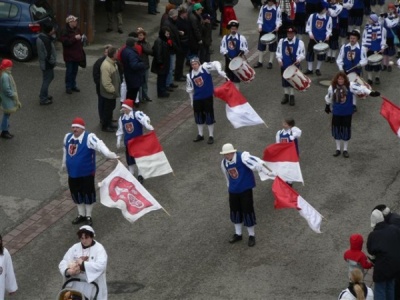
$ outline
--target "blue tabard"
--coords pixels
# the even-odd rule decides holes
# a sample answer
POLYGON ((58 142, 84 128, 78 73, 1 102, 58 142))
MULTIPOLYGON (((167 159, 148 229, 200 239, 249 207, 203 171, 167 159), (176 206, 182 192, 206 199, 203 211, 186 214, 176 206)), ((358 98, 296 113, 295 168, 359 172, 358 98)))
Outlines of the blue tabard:
POLYGON ((66 165, 68 172, 69 177, 73 178, 86 177, 84 176, 94 175, 96 167, 95 163, 96 161, 96 154, 95 150, 87 147, 88 132, 85 132, 81 144, 77 139, 71 138, 73 134, 72 132, 67 136, 65 148, 66 148, 66 165))
POLYGON ((229 183, 229 187, 228 189, 230 193, 241 193, 247 190, 255 187, 255 180, 254 176, 253 171, 246 166, 242 161, 241 156, 242 152, 236 152, 236 164, 228 164, 228 168, 224 162, 225 169, 227 170, 229 183))
POLYGON ((343 64, 343 68, 344 70, 348 70, 354 67, 360 62, 361 58, 361 46, 360 48, 356 48, 353 50, 351 50, 351 46, 344 47, 343 64))
POLYGON ((296 147, 296 151, 299 156, 298 140, 296 137, 294 140, 290 140, 290 133, 283 133, 282 129, 279 134, 279 137, 280 143, 287 143, 294 142, 296 147))
POLYGON ((353 114, 353 95, 349 89, 348 91, 345 100, 345 102, 340 102, 342 101, 337 102, 333 99, 332 98, 333 108, 333 112, 332 110, 333 115, 345 116, 353 114))
POLYGON ((295 43, 289 45, 289 42, 284 40, 282 44, 282 56, 283 68, 285 69, 291 65, 296 61, 296 54, 298 49, 299 43, 299 39, 296 38, 295 43), (291 54, 289 54, 288 47, 291 47, 291 54))
POLYGON ((277 8, 272 9, 268 9, 268 7, 263 7, 262 14, 263 12, 263 17, 262 32, 270 33, 271 32, 276 28, 277 8))
POLYGON ((127 120, 123 118, 121 118, 122 126, 124 134, 124 142, 127 147, 127 145, 129 140, 138 136, 144 135, 143 134, 143 125, 135 118, 130 118, 127 120))
POLYGON ((226 36, 226 44, 228 52, 227 54, 229 57, 230 58, 234 58, 238 56, 240 52, 240 36, 238 33, 238 38, 233 38, 229 35, 226 36))
POLYGON ((315 40, 318 41, 324 41, 326 38, 327 30, 326 32, 327 26, 327 22, 328 24, 329 17, 327 16, 324 18, 320 19, 316 13, 313 15, 311 27, 312 27, 311 30, 315 40))
POLYGON ((191 79, 193 83, 194 90, 193 99, 194 101, 199 100, 205 99, 213 96, 214 88, 212 80, 212 76, 207 72, 204 69, 202 73, 201 71, 197 76, 195 76, 191 79))

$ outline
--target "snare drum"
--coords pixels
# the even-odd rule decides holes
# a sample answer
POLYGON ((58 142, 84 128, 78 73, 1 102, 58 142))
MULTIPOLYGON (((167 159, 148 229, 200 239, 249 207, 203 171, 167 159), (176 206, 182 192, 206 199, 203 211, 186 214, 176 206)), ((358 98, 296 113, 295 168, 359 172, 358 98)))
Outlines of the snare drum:
POLYGON ((254 79, 255 75, 255 72, 247 62, 247 61, 242 58, 238 56, 232 59, 229 64, 229 68, 240 80, 245 82, 249 82, 254 79))
POLYGON ((273 43, 276 42, 276 35, 272 33, 269 33, 262 35, 260 39, 260 43, 264 45, 268 45, 273 43))
POLYGON ((329 49, 329 45, 326 43, 321 42, 316 44, 315 44, 313 48, 315 54, 318 55, 323 55, 327 53, 329 49))
POLYGON ((379 65, 380 65, 383 59, 383 56, 380 54, 376 53, 374 54, 373 54, 369 56, 368 57, 368 65, 374 66, 379 65))
MULTIPOLYGON (((347 75, 350 82, 354 82, 366 87, 367 88, 370 90, 372 90, 371 86, 362 78, 358 76, 358 74, 354 72, 352 72, 347 75)), ((368 96, 369 95, 361 94, 357 94, 358 98, 362 99, 366 99, 368 96)))
POLYGON ((309 88, 311 83, 311 79, 302 73, 295 65, 292 65, 287 68, 286 69, 283 74, 283 78, 289 82, 293 88, 300 91, 304 91, 309 88))

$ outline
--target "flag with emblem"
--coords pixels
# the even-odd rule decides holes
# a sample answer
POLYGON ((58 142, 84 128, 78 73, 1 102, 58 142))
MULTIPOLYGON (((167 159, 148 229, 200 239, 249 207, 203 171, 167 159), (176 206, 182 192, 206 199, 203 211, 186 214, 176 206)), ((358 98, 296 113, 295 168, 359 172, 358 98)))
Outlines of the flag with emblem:
POLYGON ((272 170, 275 174, 279 176, 286 181, 293 182, 300 182, 304 183, 300 166, 299 159, 294 141, 287 143, 277 143, 267 146, 264 151, 263 155, 263 159, 267 167, 272 170))
POLYGON ((130 222, 134 222, 147 213, 155 210, 162 209, 162 207, 154 198, 138 181, 119 160, 116 168, 102 181, 98 185, 100 188, 100 202, 105 206, 120 209, 124 217, 130 222))
POLYGON ((134 138, 128 141, 128 151, 130 155, 134 157, 137 165, 140 170, 141 174, 145 179, 147 178, 159 176, 167 174, 173 172, 173 171, 158 139, 154 131, 148 133, 134 138))
POLYGON ((235 86, 232 81, 228 81, 220 86, 214 89, 214 95, 222 100, 226 103, 226 114, 229 121, 230 121, 234 128, 240 128, 240 127, 257 125, 265 123, 247 101, 246 99, 235 86))
POLYGON ((385 97, 382 97, 383 100, 380 113, 387 121, 389 124, 392 130, 397 136, 398 137, 400 137, 400 107, 397 106, 385 97))
POLYGON ((293 208, 297 209, 302 217, 305 218, 309 226, 313 231, 317 233, 321 233, 320 228, 322 221, 322 215, 292 188, 277 175, 272 186, 272 191, 274 195, 275 200, 274 205, 275 209, 289 208, 293 208))

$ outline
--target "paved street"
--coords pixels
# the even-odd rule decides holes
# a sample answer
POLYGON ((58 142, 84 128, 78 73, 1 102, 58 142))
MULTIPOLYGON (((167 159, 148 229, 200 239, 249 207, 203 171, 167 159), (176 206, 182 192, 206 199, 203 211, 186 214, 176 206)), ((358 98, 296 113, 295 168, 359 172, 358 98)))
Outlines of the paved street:
MULTIPOLYGON (((257 126, 234 129, 226 119, 224 103, 215 98, 216 119, 214 144, 191 142, 197 133, 184 83, 167 99, 157 99, 154 73, 150 79, 150 97, 153 101, 140 107, 151 119, 174 173, 144 181, 144 185, 170 214, 159 211, 152 212, 132 224, 125 220, 119 210, 107 208, 98 203, 94 209, 93 217, 97 240, 105 246, 109 257, 107 276, 110 300, 152 299, 263 299, 274 300, 293 299, 306 300, 337 299, 339 292, 347 286, 347 266, 343 259, 350 234, 361 233, 365 240, 371 229, 369 219, 371 209, 382 202, 399 212, 399 141, 379 112, 382 98, 369 98, 358 101, 358 112, 353 116, 352 138, 349 144, 350 158, 334 157, 335 143, 330 134, 331 115, 326 115, 324 97, 328 88, 318 82, 330 79, 337 69, 336 64, 322 64, 322 77, 312 76, 312 87, 305 93, 296 92, 296 106, 281 105, 282 89, 278 66, 275 61, 273 70, 257 69, 255 81, 241 85, 241 91, 268 126, 257 126), (305 185, 295 184, 294 189, 324 216, 320 234, 314 233, 296 210, 273 210, 272 181, 262 182, 258 179, 254 194, 257 219, 255 248, 247 247, 247 231, 243 242, 231 245, 227 241, 233 233, 233 226, 229 220, 228 196, 225 179, 220 170, 220 149, 224 143, 231 142, 237 148, 261 157, 265 146, 274 143, 276 131, 281 129, 282 118, 292 116, 303 131, 299 144, 302 169, 305 185)), ((56 299, 63 282, 57 266, 69 246, 78 241, 75 233, 79 228, 70 223, 77 213, 69 196, 66 173, 60 172, 63 138, 75 116, 85 118, 87 130, 96 133, 112 150, 116 150, 116 136, 100 130, 97 112, 97 99, 90 66, 101 54, 103 45, 110 42, 119 46, 125 43, 126 34, 105 33, 105 15, 100 8, 96 12, 96 43, 86 48, 89 68, 79 70, 78 81, 81 93, 65 94, 62 49, 58 50, 59 62, 50 91, 54 98, 54 105, 40 107, 38 96, 41 77, 37 61, 15 64, 13 73, 24 108, 10 118, 13 140, 0 139, 0 232, 12 254, 19 290, 10 300, 56 299)), ((124 14, 124 29, 126 33, 142 26, 149 34, 148 40, 153 42, 157 34, 160 16, 148 15, 146 6, 129 5, 124 14)), ((254 65, 257 39, 255 32, 257 13, 249 1, 242 1, 235 7, 240 23, 239 32, 248 38, 250 50, 249 59, 254 65)), ((375 88, 399 106, 399 69, 395 67, 392 73, 382 72, 380 85, 375 88)), ((114 168, 115 164, 98 155, 97 180, 101 180, 114 168)), ((218 51, 220 38, 214 30, 212 60, 224 61, 218 51)), ((159 9, 163 11, 166 3, 162 0, 159 9)))

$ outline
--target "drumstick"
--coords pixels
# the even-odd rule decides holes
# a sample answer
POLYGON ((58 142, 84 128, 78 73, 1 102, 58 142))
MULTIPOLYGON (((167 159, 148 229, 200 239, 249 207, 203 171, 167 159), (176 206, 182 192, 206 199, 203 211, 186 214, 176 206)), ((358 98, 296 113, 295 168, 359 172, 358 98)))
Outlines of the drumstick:
POLYGON ((352 70, 358 67, 358 65, 354 66, 351 68, 347 70, 346 69, 346 73, 347 73, 352 70))

